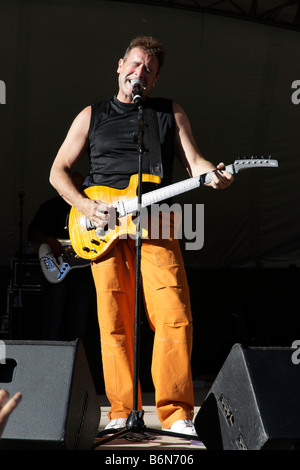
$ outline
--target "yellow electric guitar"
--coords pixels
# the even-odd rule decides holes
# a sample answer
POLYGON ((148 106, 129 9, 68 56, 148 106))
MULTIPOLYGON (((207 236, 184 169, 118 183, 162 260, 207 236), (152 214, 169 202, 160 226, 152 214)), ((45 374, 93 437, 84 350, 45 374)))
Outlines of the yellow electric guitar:
MULTIPOLYGON (((84 192, 88 198, 102 201, 111 204, 116 209, 116 218, 106 230, 96 227, 83 215, 76 208, 72 207, 69 216, 69 233, 72 246, 79 257, 93 261, 101 257, 113 247, 120 238, 135 235, 136 231, 136 225, 135 214, 139 210, 138 205, 137 191, 138 183, 138 175, 133 175, 130 180, 129 186, 123 190, 119 190, 104 186, 94 186, 87 188, 84 192)), ((142 208, 146 207, 207 184, 212 181, 213 171, 202 175, 184 180, 180 182, 145 193, 142 197, 142 208)), ((258 157, 237 159, 234 163, 226 166, 225 170, 236 175, 239 171, 252 168, 267 167, 278 167, 278 161, 270 158, 258 157)), ((152 175, 143 175, 143 182, 160 183, 160 177, 152 175)), ((147 236, 147 232, 143 229, 142 234, 143 237, 147 236)))

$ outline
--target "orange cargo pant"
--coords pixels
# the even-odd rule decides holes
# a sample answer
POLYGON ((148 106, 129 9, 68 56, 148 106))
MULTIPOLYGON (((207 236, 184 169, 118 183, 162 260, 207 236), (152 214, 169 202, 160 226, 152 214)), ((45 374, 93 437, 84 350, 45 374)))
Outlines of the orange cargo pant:
MULTIPOLYGON (((151 371, 155 392, 157 414, 163 428, 169 428, 177 419, 193 419, 194 401, 191 368, 192 334, 192 319, 190 307, 189 291, 180 247, 177 239, 170 238, 165 240, 143 240, 141 252, 141 268, 144 300, 150 326, 155 331, 151 371)), ((100 332, 103 369, 106 393, 111 405, 109 418, 113 419, 123 417, 127 418, 132 410, 133 402, 134 333, 135 301, 135 241, 130 238, 119 240, 115 246, 100 260, 91 264, 97 293, 98 313, 100 332)), ((139 410, 142 409, 141 391, 139 387, 139 410)))

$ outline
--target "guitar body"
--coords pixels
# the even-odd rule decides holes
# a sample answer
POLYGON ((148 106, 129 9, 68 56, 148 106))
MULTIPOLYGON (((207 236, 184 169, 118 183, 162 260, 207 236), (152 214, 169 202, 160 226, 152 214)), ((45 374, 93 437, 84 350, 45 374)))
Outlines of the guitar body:
MULTIPOLYGON (((105 233, 97 228, 89 228, 87 218, 79 212, 76 208, 72 207, 69 216, 69 234, 73 248, 80 257, 87 260, 93 261, 101 257, 113 247, 120 238, 134 237, 136 233, 136 226, 134 214, 126 214, 125 216, 116 218, 116 220, 111 222, 105 233)), ((116 189, 104 186, 94 186, 87 188, 84 192, 88 198, 102 201, 106 203, 113 204, 121 200, 127 200, 132 198, 136 198, 138 183, 138 175, 131 176, 129 186, 123 190, 116 189)), ((143 182, 158 183, 161 181, 159 177, 152 175, 143 175, 143 182)), ((142 236, 147 237, 147 231, 142 228, 142 236)))
POLYGON ((71 244, 70 240, 59 240, 63 248, 63 253, 57 258, 53 253, 49 245, 45 243, 41 244, 39 251, 39 258, 42 271, 47 280, 52 284, 56 284, 62 281, 70 271, 75 268, 81 268, 89 266, 90 262, 84 259, 79 258, 75 252, 71 244))

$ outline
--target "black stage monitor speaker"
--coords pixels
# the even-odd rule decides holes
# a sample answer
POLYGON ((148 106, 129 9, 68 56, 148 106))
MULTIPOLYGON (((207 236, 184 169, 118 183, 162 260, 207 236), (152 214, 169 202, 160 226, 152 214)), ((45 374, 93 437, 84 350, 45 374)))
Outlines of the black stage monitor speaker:
POLYGON ((7 341, 1 342, 1 350, 5 349, 5 360, 0 360, 0 388, 6 389, 11 396, 20 391, 23 397, 17 408, 12 413, 4 430, 0 443, 0 449, 17 450, 29 449, 46 450, 92 450, 100 419, 100 410, 94 385, 84 348, 81 339, 73 342, 57 342, 7 341))
POLYGON ((195 427, 199 437, 208 450, 286 450, 299 449, 300 441, 300 365, 295 364, 293 358, 294 348, 244 348, 239 344, 235 344, 232 348, 198 413, 195 420, 195 427))

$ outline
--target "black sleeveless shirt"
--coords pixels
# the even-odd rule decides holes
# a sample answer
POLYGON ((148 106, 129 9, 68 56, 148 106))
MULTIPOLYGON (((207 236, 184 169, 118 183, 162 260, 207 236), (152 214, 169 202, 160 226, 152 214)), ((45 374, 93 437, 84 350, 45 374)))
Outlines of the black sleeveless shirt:
MULTIPOLYGON (((130 176, 138 173, 138 146, 137 142, 138 128, 138 110, 135 104, 122 103, 115 97, 93 105, 89 133, 89 146, 90 174, 86 185, 102 185, 120 189, 126 188, 129 183, 130 176)), ((151 154, 151 136, 146 112, 147 108, 154 110, 157 116, 159 139, 163 172, 162 186, 171 184, 172 178, 174 158, 174 142, 175 124, 172 101, 164 98, 148 98, 143 102, 144 114, 144 143, 145 151, 142 158, 144 174, 151 174, 150 166, 151 154)))

